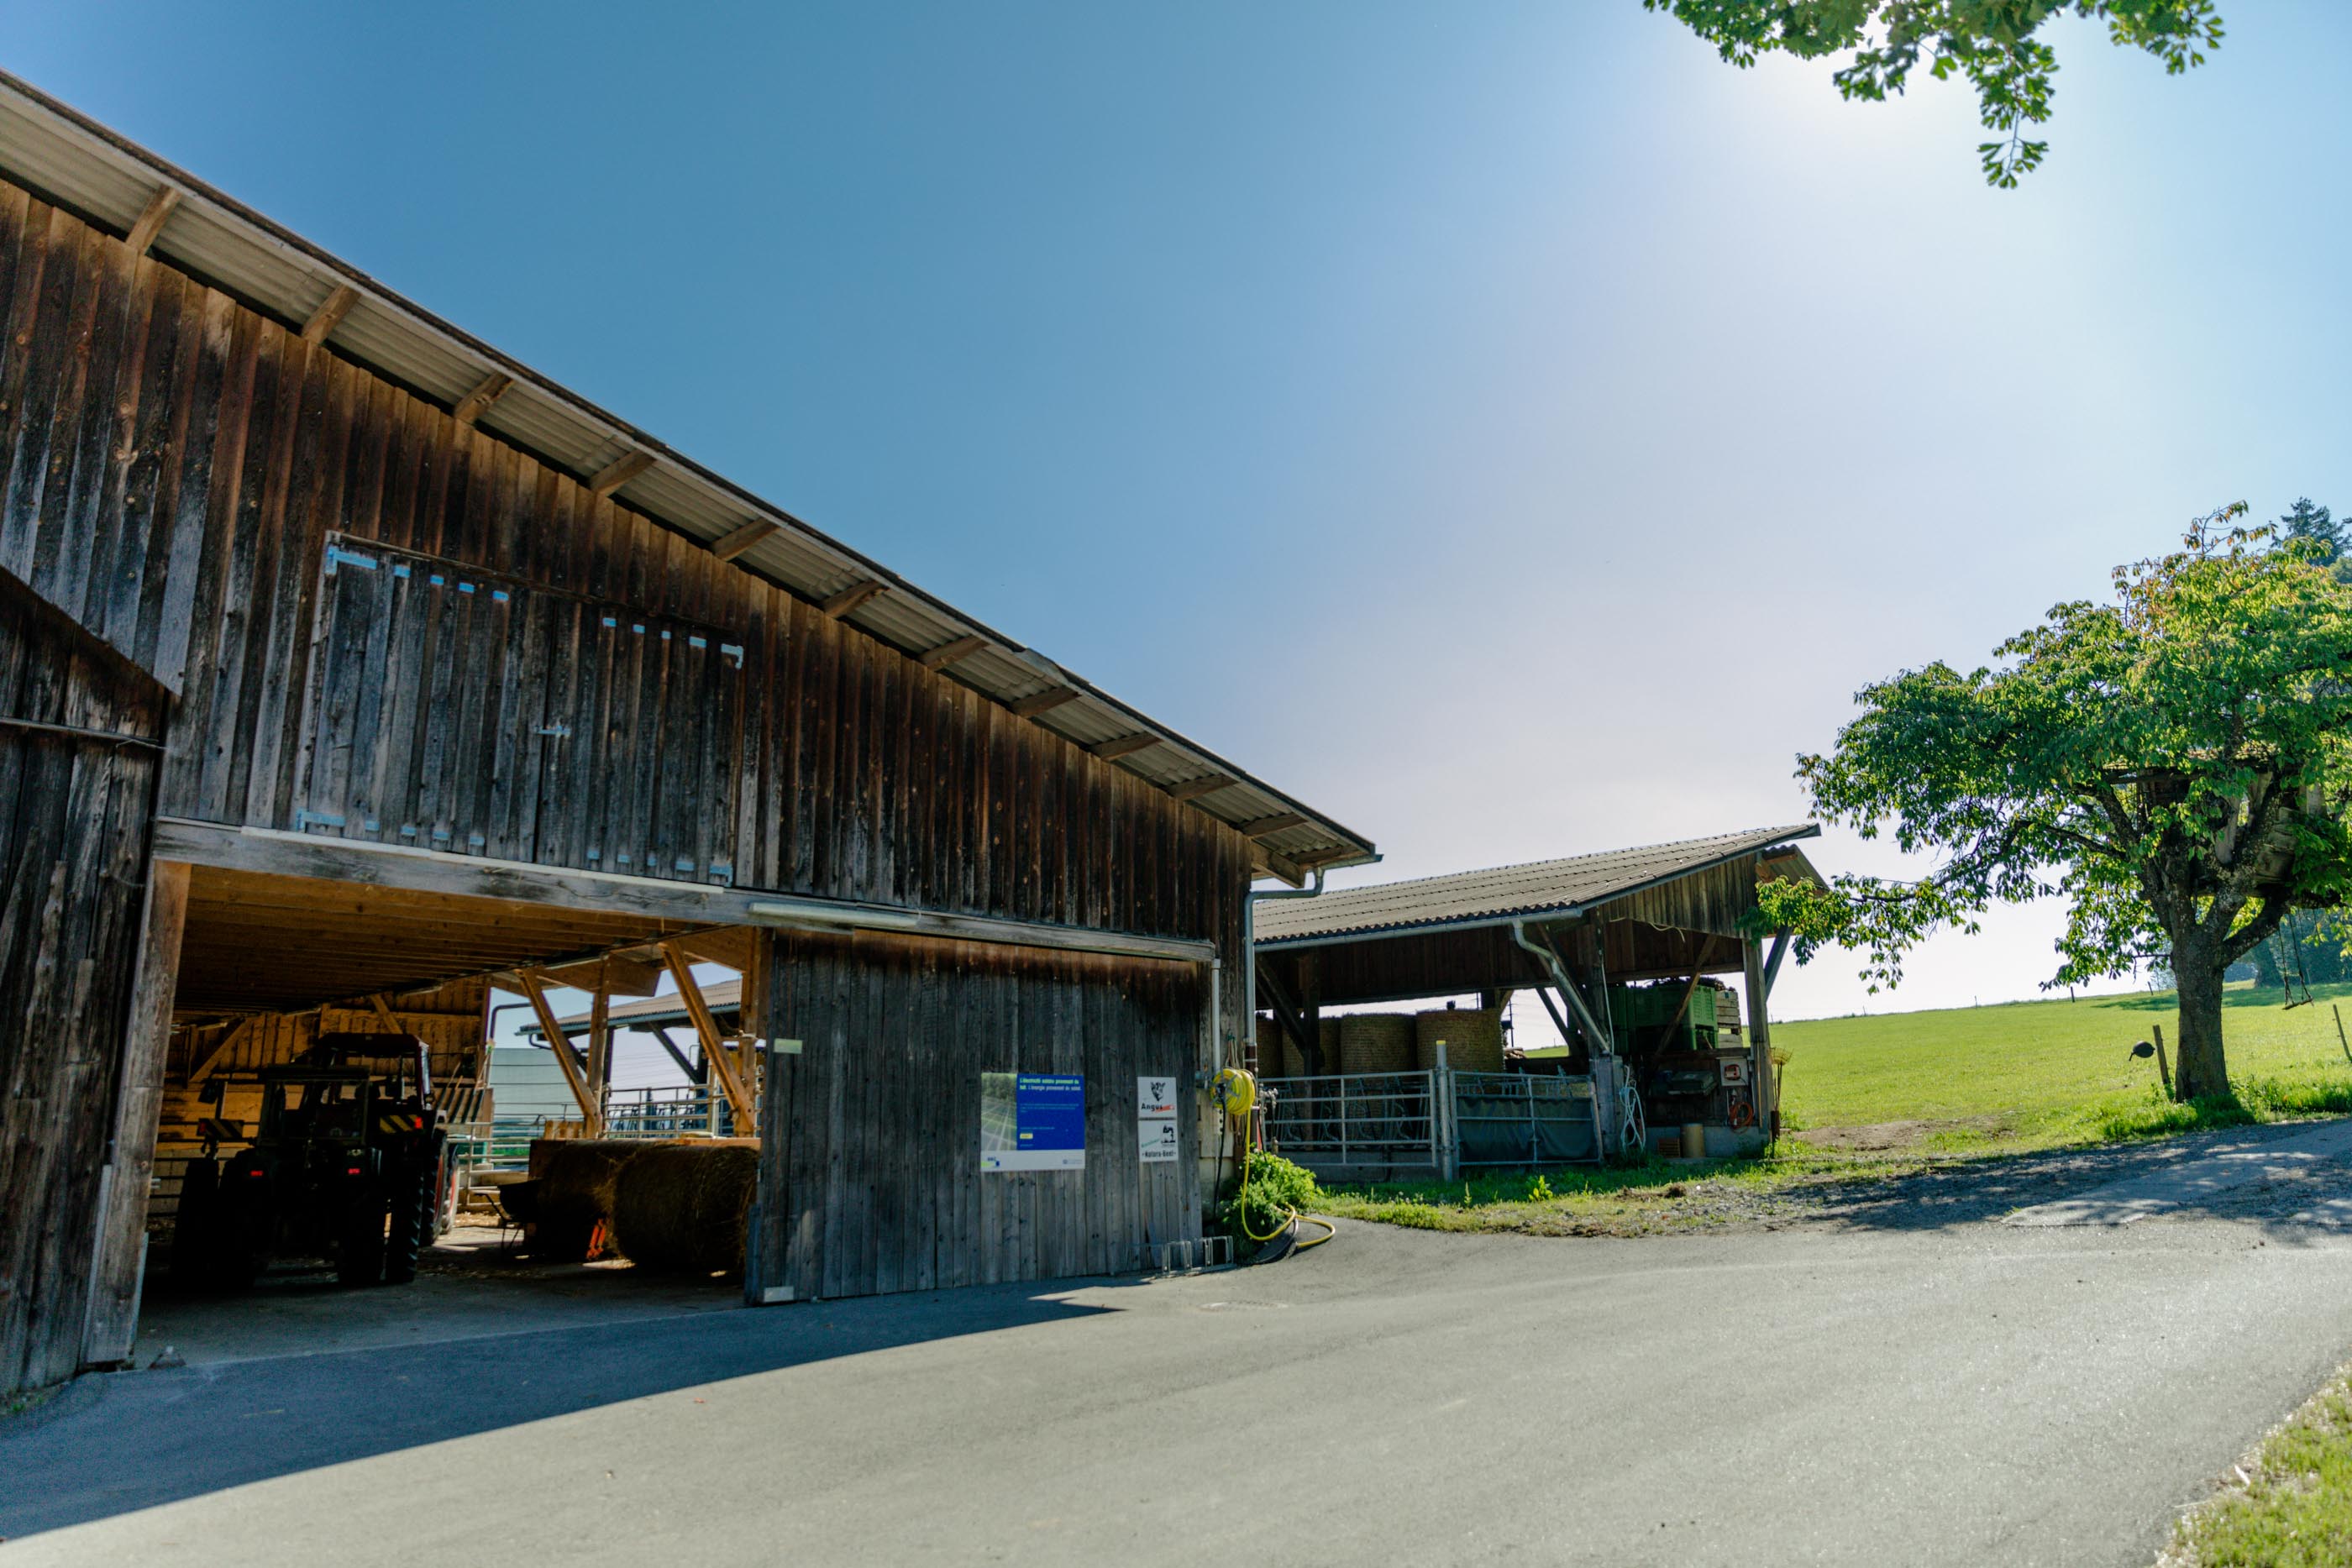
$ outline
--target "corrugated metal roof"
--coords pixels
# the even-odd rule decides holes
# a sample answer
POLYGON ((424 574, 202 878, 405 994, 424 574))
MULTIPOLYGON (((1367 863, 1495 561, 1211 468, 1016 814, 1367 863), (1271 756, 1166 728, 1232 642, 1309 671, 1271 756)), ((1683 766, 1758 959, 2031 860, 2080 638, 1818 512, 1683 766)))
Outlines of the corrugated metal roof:
POLYGON ((1266 901, 1255 913, 1255 936, 1260 946, 1363 932, 1489 923, 1507 917, 1561 915, 1779 845, 1819 836, 1816 824, 1800 824, 1330 892, 1316 897, 1266 901))
POLYGON ((979 635, 987 646, 950 668, 952 677, 1005 704, 1060 685, 1080 695, 1034 719, 1063 736, 1107 740, 1149 733, 1160 740, 1137 770, 1156 780, 1233 772, 1250 786, 1192 806, 1236 825, 1296 812, 1310 820, 1305 826, 1260 836, 1260 846, 1296 862, 1341 866, 1377 859, 1370 841, 1290 798, 792 516, 398 295, 383 285, 162 159, 5 72, 0 72, 0 172, 119 235, 127 234, 159 187, 181 193, 152 246, 153 253, 289 325, 299 326, 339 286, 353 288, 359 298, 325 340, 333 351, 449 408, 496 372, 515 381, 476 421, 477 426, 583 478, 631 451, 651 455, 655 464, 617 488, 614 499, 705 544, 758 519, 778 530, 738 557, 736 564, 814 601, 869 580, 886 590, 845 618, 870 634, 911 653, 979 635))
MULTIPOLYGON (((635 1029, 664 1022, 687 1019, 689 1014, 680 995, 671 991, 658 996, 610 1004, 607 1014, 608 1025, 614 1029, 635 1029)), ((735 1011, 740 1004, 741 980, 738 978, 712 980, 700 986, 706 1005, 716 1014, 735 1011)), ((585 1031, 590 1024, 591 1013, 583 1012, 558 1018, 558 1025, 566 1031, 585 1031)), ((534 1039, 543 1033, 535 1021, 524 1025, 520 1032, 534 1039)))

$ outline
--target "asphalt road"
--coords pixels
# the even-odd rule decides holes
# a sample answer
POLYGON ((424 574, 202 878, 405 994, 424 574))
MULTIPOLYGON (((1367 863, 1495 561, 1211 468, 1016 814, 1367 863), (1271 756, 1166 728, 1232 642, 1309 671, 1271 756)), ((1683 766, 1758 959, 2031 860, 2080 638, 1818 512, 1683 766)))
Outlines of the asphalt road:
POLYGON ((2127 1225, 1956 1223, 1621 1240, 1458 1237, 1348 1225, 1336 1242, 1269 1269, 1056 1291, 992 1290, 740 1312, 87 1379, 35 1416, 0 1423, 0 1568, 38 1563, 1371 1563, 2146 1564, 2179 1509, 2352 1352, 2352 1235, 2273 1218, 2210 1218, 2192 1206, 2127 1225))

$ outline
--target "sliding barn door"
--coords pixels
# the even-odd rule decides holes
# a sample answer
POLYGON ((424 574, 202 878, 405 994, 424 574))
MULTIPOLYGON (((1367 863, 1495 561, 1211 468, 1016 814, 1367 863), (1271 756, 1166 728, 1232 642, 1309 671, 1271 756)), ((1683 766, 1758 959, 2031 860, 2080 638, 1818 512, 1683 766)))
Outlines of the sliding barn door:
POLYGON ((293 827, 305 831, 508 860, 703 882, 732 882, 744 651, 713 628, 482 572, 444 559, 331 537, 325 555, 293 827))

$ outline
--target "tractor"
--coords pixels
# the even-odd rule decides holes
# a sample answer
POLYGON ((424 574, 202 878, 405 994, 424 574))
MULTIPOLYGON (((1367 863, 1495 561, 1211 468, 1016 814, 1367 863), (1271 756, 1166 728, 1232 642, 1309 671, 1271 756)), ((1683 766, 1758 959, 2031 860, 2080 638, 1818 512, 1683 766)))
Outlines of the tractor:
POLYGON ((433 1095, 427 1046, 415 1036, 386 1033, 326 1033, 296 1061, 252 1073, 261 1091, 260 1118, 252 1143, 223 1164, 217 1145, 238 1129, 216 1120, 207 1120, 205 1155, 189 1165, 182 1191, 173 1260, 173 1276, 197 1287, 247 1289, 272 1259, 325 1259, 346 1288, 412 1281, 422 1249, 436 1236, 445 1185, 445 1134, 433 1095), (373 1069, 364 1062, 389 1061, 389 1069, 373 1069))

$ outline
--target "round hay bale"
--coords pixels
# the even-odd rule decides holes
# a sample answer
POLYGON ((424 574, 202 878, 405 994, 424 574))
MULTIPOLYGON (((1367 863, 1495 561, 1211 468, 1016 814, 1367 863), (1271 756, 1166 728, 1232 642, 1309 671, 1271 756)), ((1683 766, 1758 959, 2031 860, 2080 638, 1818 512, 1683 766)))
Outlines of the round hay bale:
POLYGON ((1262 1017, 1258 1021, 1257 1035, 1257 1071, 1261 1077, 1293 1077, 1302 1075, 1305 1070, 1303 1059, 1296 1045, 1276 1019, 1262 1017))
POLYGON ((612 1221, 615 1185, 622 1170, 646 1149, 646 1145, 626 1140, 534 1140, 530 1154, 532 1219, 527 1249, 532 1257, 547 1261, 577 1262, 590 1260, 597 1227, 612 1221))
POLYGON ((1345 1073, 1383 1073, 1411 1071, 1413 1064, 1414 1022, 1410 1015, 1389 1013, 1348 1014, 1339 1020, 1339 1070, 1345 1073))
POLYGON ((1446 1009, 1424 1011, 1414 1017, 1415 1062, 1422 1070, 1436 1066, 1436 1044, 1444 1040, 1448 1067, 1475 1072, 1502 1072, 1505 1066, 1503 1016, 1502 1009, 1446 1009))
POLYGON ((743 1270, 748 1218, 755 1188, 759 1158, 757 1149, 740 1144, 680 1144, 651 1146, 623 1168, 614 1192, 614 1235, 620 1250, 633 1264, 650 1270, 702 1276, 722 1273, 738 1278, 743 1270))

